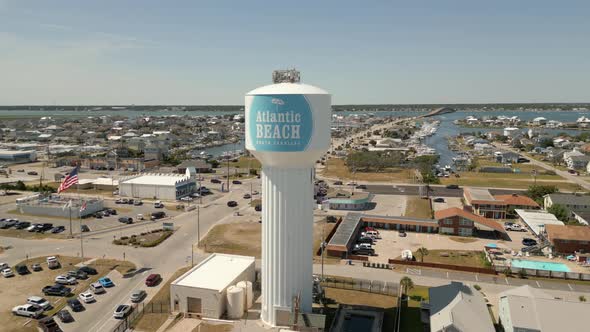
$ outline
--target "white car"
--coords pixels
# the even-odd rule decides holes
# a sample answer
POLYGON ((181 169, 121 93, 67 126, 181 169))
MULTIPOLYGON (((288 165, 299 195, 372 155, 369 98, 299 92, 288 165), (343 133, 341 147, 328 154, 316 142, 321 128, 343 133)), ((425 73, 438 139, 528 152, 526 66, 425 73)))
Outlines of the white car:
POLYGON ((90 291, 91 289, 94 294, 101 294, 106 292, 105 288, 98 282, 97 282, 90 285, 90 291))
POLYGON ((36 318, 40 316, 43 312, 44 311, 41 307, 31 304, 23 304, 25 305, 20 305, 13 308, 12 310, 13 314, 27 317, 36 318))
POLYGON ((62 275, 58 275, 55 279, 55 282, 59 284, 72 285, 77 284, 77 280, 73 277, 70 277, 62 275))
POLYGON ((30 226, 25 229, 30 232, 34 230, 36 228, 37 224, 31 224, 30 226))
POLYGON ((89 290, 85 292, 80 294, 79 293, 79 298, 82 302, 87 303, 91 303, 96 301, 91 291, 89 290))
POLYGON ((36 305, 42 308, 43 310, 47 310, 51 305, 49 301, 41 297, 37 296, 32 296, 27 299, 27 303, 29 304, 36 305))
POLYGON ((1 264, 0 262, 0 270, 2 270, 11 267, 6 263, 2 262, 1 264))
POLYGON ((14 276, 14 274, 11 268, 6 268, 1 271, 2 276, 6 278, 14 276))
POLYGON ((129 314, 131 310, 131 307, 132 306, 124 304, 126 305, 118 305, 115 310, 113 316, 115 318, 124 318, 129 314))

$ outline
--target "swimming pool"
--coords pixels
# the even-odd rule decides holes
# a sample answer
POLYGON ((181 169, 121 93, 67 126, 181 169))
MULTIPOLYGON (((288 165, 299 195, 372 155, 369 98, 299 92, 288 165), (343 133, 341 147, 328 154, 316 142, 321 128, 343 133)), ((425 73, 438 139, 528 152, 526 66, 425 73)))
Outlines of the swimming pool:
POLYGON ((512 267, 531 269, 544 270, 562 272, 569 272, 571 271, 565 264, 561 263, 546 262, 526 260, 516 259, 512 259, 511 262, 512 267))

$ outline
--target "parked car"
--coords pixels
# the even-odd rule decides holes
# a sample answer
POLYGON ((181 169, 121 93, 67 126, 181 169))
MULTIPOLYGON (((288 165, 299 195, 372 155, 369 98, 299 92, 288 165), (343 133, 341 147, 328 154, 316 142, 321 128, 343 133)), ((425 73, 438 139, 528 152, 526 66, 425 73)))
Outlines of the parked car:
POLYGON ((66 309, 62 309, 64 310, 61 310, 56 314, 58 318, 59 318, 61 322, 66 323, 73 322, 74 320, 72 316, 68 310, 66 309))
POLYGON ((82 224, 81 227, 81 232, 90 232, 90 228, 85 224, 82 224))
POLYGON ((522 243, 523 245, 528 246, 532 246, 537 245, 537 241, 531 238, 523 238, 522 243))
POLYGON ((88 274, 89 275, 94 275, 98 274, 98 271, 95 269, 91 267, 87 266, 83 266, 78 269, 78 270, 82 271, 88 274))
POLYGON ((446 186, 446 189, 459 189, 459 186, 455 184, 450 184, 446 186))
POLYGON ((127 224, 131 224, 133 223, 133 219, 130 217, 120 217, 118 220, 119 222, 127 224))
POLYGON ((251 197, 251 195, 247 193, 243 195, 243 198, 246 199, 250 199, 251 197))
POLYGON ((96 300, 94 297, 93 293, 90 291, 85 291, 87 292, 80 293, 79 296, 80 301, 87 304, 90 303, 95 302, 96 300))
POLYGON ((262 210, 262 206, 261 204, 257 204, 255 207, 255 211, 260 212, 262 210))
POLYGON ((14 226, 18 223, 18 220, 14 219, 5 219, 0 227, 0 228, 5 229, 7 229, 14 226))
POLYGON ((134 204, 135 200, 131 198, 132 199, 128 199, 127 204, 132 205, 134 204))
POLYGON ((55 282, 59 284, 68 285, 72 285, 77 284, 77 282, 76 278, 67 276, 65 275, 57 275, 59 276, 55 277, 55 282))
POLYGON ((145 284, 150 287, 155 286, 159 283, 162 279, 160 274, 150 274, 146 279, 145 284))
POLYGON ((102 286, 106 288, 113 287, 114 285, 110 278, 106 277, 103 277, 98 280, 98 281, 102 286))
POLYGON ((211 183, 220 183, 222 182, 218 179, 213 178, 212 180, 211 178, 211 183))
POLYGON ((42 264, 36 263, 34 264, 32 264, 31 269, 36 272, 42 271, 43 269, 41 265, 42 264))
POLYGON ((167 217, 166 216, 165 212, 161 211, 157 212, 153 212, 151 215, 150 219, 152 220, 156 220, 161 219, 165 217, 167 217))
POLYGON ((404 230, 400 230, 398 234, 400 238, 401 237, 406 237, 407 235, 405 231, 404 230))
POLYGON ((123 199, 119 198, 115 200, 115 204, 122 204, 122 200, 123 199))
POLYGON ((16 272, 20 275, 25 275, 30 273, 30 272, 27 266, 23 264, 19 264, 21 265, 16 265, 15 268, 16 272))
POLYGON ((51 223, 44 223, 39 225, 36 231, 42 233, 46 232, 47 231, 52 229, 53 228, 53 224, 51 223))
POLYGON ((18 169, 17 172, 23 172, 26 170, 22 169, 18 169))
POLYGON ((41 319, 38 320, 38 327, 44 332, 61 332, 62 330, 52 316, 48 317, 45 317, 41 319))
POLYGON ((46 310, 51 307, 51 305, 49 301, 39 296, 31 296, 27 299, 27 303, 39 306, 40 307, 44 310, 46 310))
POLYGON ((189 196, 185 196, 187 197, 183 197, 179 200, 189 202, 193 201, 193 198, 189 196))
POLYGON ((343 182, 341 181, 334 181, 334 183, 332 184, 337 185, 343 185, 343 182))
POLYGON ((29 232, 35 232, 36 229, 38 225, 37 223, 34 223, 32 224, 28 227, 24 229, 27 230, 29 232))
POLYGON ((63 232, 65 230, 65 226, 59 226, 55 227, 51 229, 51 233, 55 234, 63 232))
POLYGON ((234 180, 233 179, 232 184, 238 185, 242 184, 242 182, 238 180, 234 180))
POLYGON ((49 269, 55 269, 61 267, 61 265, 57 258, 54 256, 50 256, 46 258, 46 260, 49 269))
POLYGON ((98 213, 100 213, 104 216, 102 217, 109 217, 111 215, 110 212, 111 211, 105 210, 102 211, 98 213))
POLYGON ((30 171, 26 173, 29 175, 33 175, 34 176, 38 175, 38 172, 34 171, 30 171))
POLYGON ((31 223, 29 222, 23 221, 18 222, 15 226, 16 229, 25 229, 29 227, 30 227, 31 223))
POLYGON ((507 231, 508 230, 514 225, 516 224, 513 222, 506 222, 504 223, 504 227, 507 231))
POLYGON ((360 244, 355 244, 354 249, 358 249, 362 248, 367 249, 372 249, 372 245, 368 243, 358 243, 360 244))
POLYGON ((362 236, 370 237, 374 239, 380 239, 381 237, 379 233, 375 231, 364 231, 366 232, 362 232, 361 235, 362 236))
POLYGON ((99 212, 96 212, 94 215, 95 218, 97 219, 101 219, 103 218, 103 214, 99 212))
POLYGON ((432 200, 435 202, 438 203, 443 203, 445 202, 444 198, 440 197, 438 197, 432 200))
POLYGON ((358 185, 357 184, 356 189, 362 189, 364 190, 368 188, 366 187, 368 186, 364 185, 360 184, 362 185, 358 185))
POLYGON ((92 283, 89 288, 94 294, 101 294, 106 292, 105 288, 103 287, 101 283, 97 282, 93 283, 92 283))
POLYGON ((0 270, 2 270, 10 267, 7 263, 3 262, 1 262, 0 265, 0 270))
POLYGON ((164 208, 164 204, 162 202, 158 201, 154 203, 154 208, 164 208))
POLYGON ((79 270, 76 270, 68 271, 67 275, 68 277, 72 277, 78 279, 86 280, 88 277, 87 273, 78 269, 79 270))
POLYGON ((68 299, 67 301, 67 305, 73 310, 71 311, 78 312, 82 311, 85 309, 81 302, 77 299, 68 299))
POLYGON ((366 243, 373 244, 374 242, 373 238, 369 237, 361 237, 356 241, 359 243, 366 243))
POLYGON ((124 198, 122 198, 120 202, 120 204, 128 204, 128 199, 124 198))
POLYGON ((117 210, 113 209, 107 209, 111 215, 117 215, 117 210))
POLYGON ((143 204, 142 200, 140 200, 138 199, 134 201, 133 205, 135 206, 139 206, 143 205, 143 204))
POLYGON ((228 207, 234 207, 238 206, 238 203, 235 201, 228 201, 227 204, 228 207))
POLYGON ((373 256, 375 253, 374 249, 370 248, 359 248, 357 249, 353 249, 352 252, 353 254, 358 255, 364 255, 373 256))
POLYGON ((136 290, 131 294, 130 298, 131 302, 136 303, 141 302, 147 295, 146 291, 142 290, 136 290))
POLYGON ((527 231, 525 227, 523 227, 519 224, 514 224, 507 228, 507 229, 511 231, 525 232, 527 231))
POLYGON ((15 315, 27 317, 32 318, 37 318, 42 314, 44 310, 40 307, 32 304, 23 304, 25 305, 21 305, 14 307, 11 312, 15 315))
POLYGON ((62 296, 67 296, 71 293, 71 289, 60 284, 56 284, 56 285, 45 286, 42 290, 42 291, 45 295, 62 296))
POLYGON ((123 304, 125 305, 121 305, 117 306, 112 317, 121 319, 126 317, 131 311, 131 306, 129 305, 123 304))
POLYGON ((0 271, 0 272, 4 278, 7 278, 15 276, 11 268, 5 268, 0 271))

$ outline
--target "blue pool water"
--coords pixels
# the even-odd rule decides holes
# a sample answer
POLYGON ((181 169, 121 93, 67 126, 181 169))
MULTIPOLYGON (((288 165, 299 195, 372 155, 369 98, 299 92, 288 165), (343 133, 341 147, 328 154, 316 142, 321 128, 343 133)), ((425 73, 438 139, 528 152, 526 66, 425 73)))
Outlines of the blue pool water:
POLYGON ((544 270, 562 272, 570 272, 570 269, 564 264, 562 263, 544 262, 527 260, 513 259, 512 258, 511 263, 512 267, 531 269, 544 270))

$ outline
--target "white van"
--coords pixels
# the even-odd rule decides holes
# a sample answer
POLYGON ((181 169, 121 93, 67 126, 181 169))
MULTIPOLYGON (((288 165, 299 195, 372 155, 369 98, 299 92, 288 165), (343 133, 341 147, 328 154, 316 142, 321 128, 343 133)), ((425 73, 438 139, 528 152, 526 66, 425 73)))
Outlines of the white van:
POLYGON ((59 268, 60 266, 60 264, 58 260, 55 256, 50 256, 46 258, 47 264, 48 264, 48 268, 52 269, 59 268))
POLYGON ((380 239, 379 233, 376 231, 366 231, 368 232, 363 232, 361 235, 363 236, 370 237, 374 239, 380 239))

